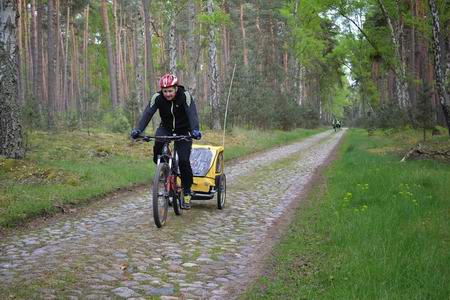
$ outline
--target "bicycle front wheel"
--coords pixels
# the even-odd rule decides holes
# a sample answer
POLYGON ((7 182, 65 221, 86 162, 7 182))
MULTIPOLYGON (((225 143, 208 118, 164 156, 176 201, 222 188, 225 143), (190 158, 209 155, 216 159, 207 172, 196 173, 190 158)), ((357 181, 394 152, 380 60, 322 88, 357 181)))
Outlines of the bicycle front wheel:
POLYGON ((158 228, 161 228, 165 223, 167 218, 169 197, 168 184, 168 178, 170 169, 168 163, 161 163, 157 165, 153 181, 153 188, 152 192, 153 196, 153 214, 155 223, 158 228))

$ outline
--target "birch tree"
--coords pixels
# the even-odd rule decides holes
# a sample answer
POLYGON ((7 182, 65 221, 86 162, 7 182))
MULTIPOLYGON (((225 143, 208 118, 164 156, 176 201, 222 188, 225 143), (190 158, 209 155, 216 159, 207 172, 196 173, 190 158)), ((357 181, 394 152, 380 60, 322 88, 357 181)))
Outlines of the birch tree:
MULTIPOLYGON (((217 50, 215 32, 215 27, 210 24, 209 29, 209 45, 208 49, 209 63, 209 94, 211 98, 210 102, 212 110, 212 115, 213 129, 217 130, 221 130, 219 92, 218 75, 217 50)), ((214 12, 213 0, 207 0, 207 9, 208 15, 212 16, 214 12)))
POLYGON ((176 36, 176 29, 175 14, 173 10, 172 9, 169 13, 169 26, 168 39, 169 61, 169 67, 170 73, 175 74, 176 74, 177 70, 177 57, 176 36))
POLYGON ((18 105, 18 83, 17 79, 18 73, 17 56, 16 33, 16 28, 17 2, 14 0, 0 0, 0 154, 10 158, 23 158, 25 153, 22 138, 22 129, 18 105))
POLYGON ((403 23, 400 19, 401 15, 400 10, 400 5, 399 0, 395 0, 395 7, 398 13, 396 22, 394 21, 388 12, 384 4, 383 0, 377 0, 381 10, 384 16, 391 34, 391 38, 394 48, 396 57, 399 64, 398 69, 396 72, 397 83, 396 84, 396 89, 397 97, 400 107, 405 108, 410 105, 409 100, 408 89, 408 85, 406 75, 406 59, 404 51, 404 28, 403 23))
POLYGON ((442 49, 440 43, 441 34, 440 29, 440 19, 435 0, 428 0, 431 15, 432 23, 432 44, 434 59, 434 68, 438 98, 443 111, 447 127, 448 127, 449 135, 450 137, 450 124, 449 101, 449 97, 446 89, 444 73, 442 69, 442 49))

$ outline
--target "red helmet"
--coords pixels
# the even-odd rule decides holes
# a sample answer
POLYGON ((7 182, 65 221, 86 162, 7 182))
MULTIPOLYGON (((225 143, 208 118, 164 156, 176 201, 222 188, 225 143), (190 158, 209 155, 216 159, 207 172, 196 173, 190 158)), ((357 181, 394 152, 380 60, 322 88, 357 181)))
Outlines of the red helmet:
POLYGON ((177 77, 175 75, 168 73, 167 73, 160 78, 159 83, 160 88, 165 88, 175 86, 177 85, 178 81, 177 77))

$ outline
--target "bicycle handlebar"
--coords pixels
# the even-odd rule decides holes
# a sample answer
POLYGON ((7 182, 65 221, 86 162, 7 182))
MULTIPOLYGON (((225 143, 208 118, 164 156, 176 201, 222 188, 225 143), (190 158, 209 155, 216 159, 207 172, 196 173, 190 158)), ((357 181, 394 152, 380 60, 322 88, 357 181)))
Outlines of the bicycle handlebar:
POLYGON ((175 141, 184 140, 189 141, 193 139, 192 136, 186 135, 176 135, 172 136, 140 136, 136 139, 141 139, 146 142, 149 142, 153 140, 171 141, 175 141))

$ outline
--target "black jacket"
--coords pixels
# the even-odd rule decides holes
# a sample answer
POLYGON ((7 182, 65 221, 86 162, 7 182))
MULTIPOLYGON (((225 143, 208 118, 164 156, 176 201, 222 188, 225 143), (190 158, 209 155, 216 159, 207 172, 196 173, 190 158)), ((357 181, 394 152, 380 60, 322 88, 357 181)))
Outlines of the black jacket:
POLYGON ((161 91, 154 94, 146 108, 139 122, 138 129, 143 132, 147 126, 156 111, 158 110, 161 118, 161 126, 177 134, 186 134, 187 132, 191 132, 195 129, 199 130, 199 124, 196 106, 193 98, 190 94, 187 97, 187 92, 183 86, 179 86, 174 100, 169 101, 165 99, 161 91))

